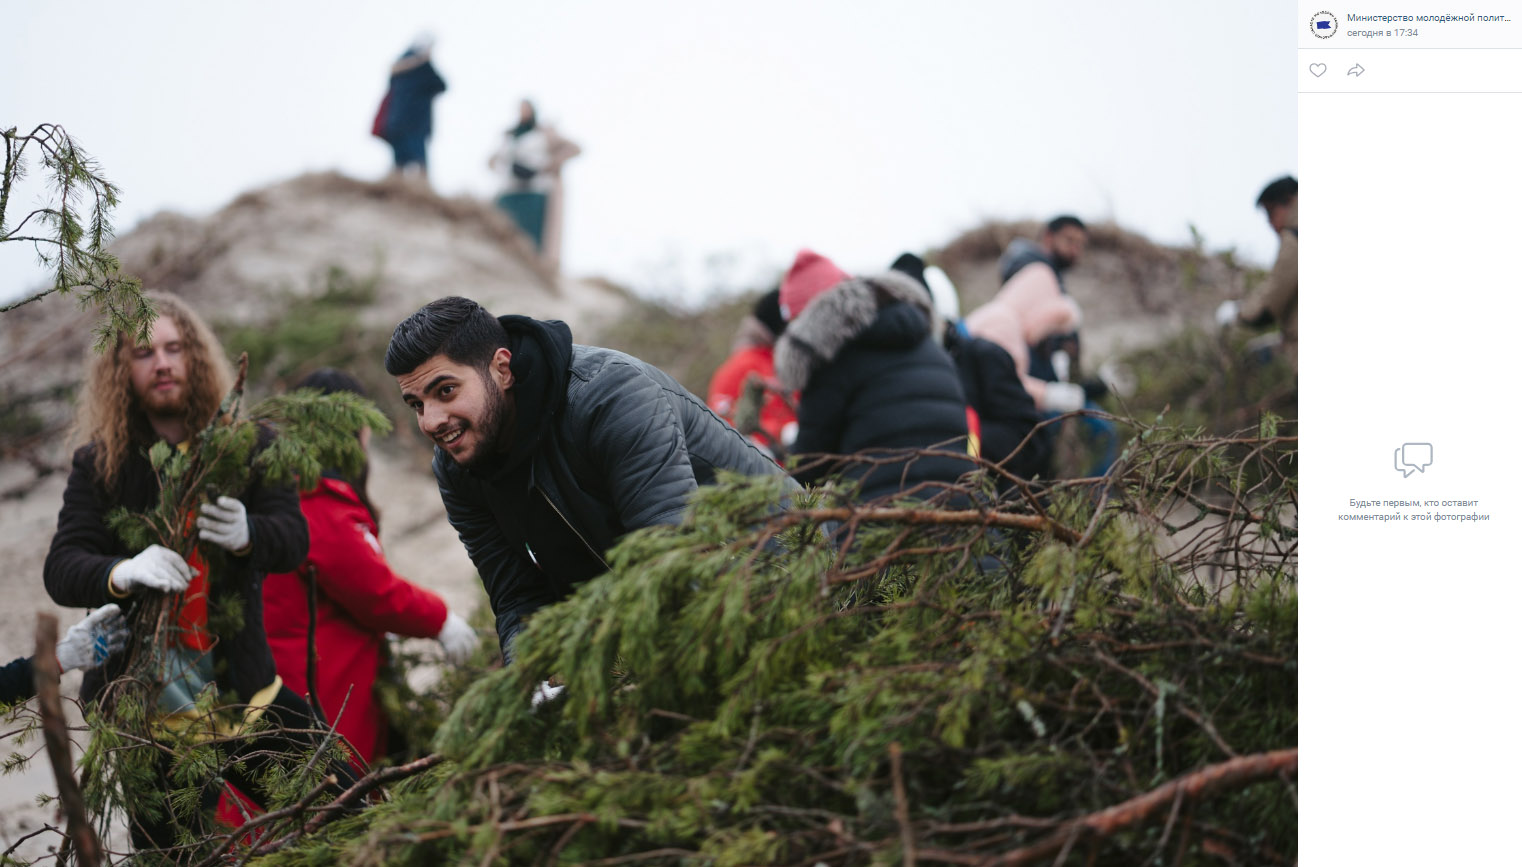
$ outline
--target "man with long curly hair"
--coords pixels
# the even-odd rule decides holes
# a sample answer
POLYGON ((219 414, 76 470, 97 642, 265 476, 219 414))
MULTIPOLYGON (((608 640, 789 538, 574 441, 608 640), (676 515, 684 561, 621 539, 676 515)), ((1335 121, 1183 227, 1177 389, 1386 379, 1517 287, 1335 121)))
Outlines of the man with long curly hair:
MULTIPOLYGON (((281 733, 279 729, 317 730, 310 706, 278 679, 262 621, 261 585, 266 573, 295 570, 308 552, 308 533, 295 490, 254 480, 237 496, 220 496, 200 506, 196 526, 199 543, 188 559, 158 544, 134 552, 108 527, 107 514, 117 507, 144 512, 155 505, 160 489, 147 452, 158 441, 182 448, 212 421, 233 381, 224 351, 208 327, 183 301, 171 295, 146 293, 158 314, 146 343, 124 333, 91 363, 82 395, 78 434, 85 444, 76 451, 44 572, 46 589, 57 604, 92 608, 118 602, 127 611, 162 594, 184 594, 166 656, 155 719, 168 728, 194 710, 195 701, 213 689, 218 707, 247 706, 240 717, 245 725, 259 718, 276 723, 275 732, 248 740, 233 754, 249 756, 241 769, 228 769, 225 776, 245 792, 260 797, 259 774, 275 754, 314 745, 314 736, 281 733)), ((173 846, 177 822, 166 798, 162 815, 151 818, 142 812, 131 817, 133 843, 140 848, 173 846)), ((117 654, 86 676, 81 692, 87 702, 124 669, 125 654, 117 654)), ((221 791, 209 779, 204 783, 201 814, 189 820, 198 831, 221 791)), ((272 436, 264 431, 257 448, 267 447, 272 436)))

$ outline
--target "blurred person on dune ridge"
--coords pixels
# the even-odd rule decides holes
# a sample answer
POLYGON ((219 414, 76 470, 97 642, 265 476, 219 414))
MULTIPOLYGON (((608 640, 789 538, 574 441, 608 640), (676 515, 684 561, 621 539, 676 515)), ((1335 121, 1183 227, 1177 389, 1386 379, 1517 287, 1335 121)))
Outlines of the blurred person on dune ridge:
MULTIPOLYGON (((295 571, 268 575, 263 588, 264 620, 277 671, 289 687, 301 694, 316 692, 318 703, 337 731, 367 764, 388 753, 388 719, 372 691, 389 654, 386 633, 438 640, 452 664, 463 664, 480 643, 475 631, 435 593, 397 576, 387 563, 378 538, 378 514, 368 497, 368 463, 356 478, 347 478, 333 468, 325 469, 316 488, 301 494, 301 508, 312 541, 306 558, 295 571), (315 671, 310 664, 308 640, 316 650, 315 671)), ((360 382, 347 372, 325 367, 304 377, 294 388, 367 396, 360 382)), ((370 430, 365 428, 359 437, 368 454, 370 430)))
POLYGON ((405 177, 415 175, 426 184, 428 170, 427 145, 433 129, 433 100, 446 89, 446 84, 431 63, 434 40, 431 34, 421 33, 392 66, 388 89, 375 123, 375 133, 393 147, 394 173, 405 177))
POLYGON ((540 121, 533 103, 525 98, 520 102, 518 122, 505 132, 501 148, 489 159, 489 168, 502 173, 505 186, 495 202, 530 239, 544 263, 552 270, 558 268, 563 228, 564 191, 562 170, 566 162, 582 153, 579 145, 561 136, 556 128, 540 121))

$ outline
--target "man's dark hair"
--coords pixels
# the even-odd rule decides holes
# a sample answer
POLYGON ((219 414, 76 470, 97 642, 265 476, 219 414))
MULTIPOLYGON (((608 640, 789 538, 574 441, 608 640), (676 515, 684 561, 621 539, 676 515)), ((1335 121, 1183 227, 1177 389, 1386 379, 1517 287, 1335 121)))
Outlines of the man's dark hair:
POLYGON ((400 376, 411 372, 433 356, 442 353, 452 362, 484 370, 497 349, 508 347, 506 334, 497 319, 475 302, 462 297, 450 296, 429 303, 398 325, 388 345, 385 357, 385 368, 391 376, 400 376))
POLYGON ((1267 208, 1288 204, 1298 196, 1298 181, 1292 176, 1284 176, 1272 182, 1265 187, 1256 201, 1258 207, 1267 208))
POLYGON ((1071 215, 1060 215, 1049 221, 1046 227, 1047 233, 1056 233, 1069 226, 1073 226, 1087 233, 1087 227, 1078 217, 1071 215))

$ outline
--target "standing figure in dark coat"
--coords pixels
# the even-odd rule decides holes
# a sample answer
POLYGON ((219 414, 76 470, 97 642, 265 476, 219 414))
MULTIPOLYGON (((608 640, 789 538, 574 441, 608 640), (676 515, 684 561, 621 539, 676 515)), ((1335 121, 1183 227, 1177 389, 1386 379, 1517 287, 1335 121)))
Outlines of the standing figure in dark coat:
MULTIPOLYGON (((232 746, 230 758, 245 760, 226 771, 229 781, 262 802, 264 772, 280 755, 308 751, 319 743, 321 726, 306 702, 278 678, 263 624, 261 587, 266 572, 294 570, 308 553, 308 533, 295 490, 262 482, 257 471, 246 490, 201 504, 195 526, 199 541, 189 559, 159 544, 133 551, 108 527, 107 515, 118 506, 142 513, 157 503, 161 491, 147 452, 158 441, 180 447, 213 420, 233 380, 222 348, 204 322, 175 296, 145 292, 158 314, 149 339, 141 344, 125 333, 92 364, 82 395, 83 413, 79 426, 89 442, 76 452, 43 575, 48 594, 61 606, 98 607, 115 602, 128 610, 166 594, 182 594, 151 719, 165 730, 196 716, 195 702, 211 690, 218 708, 241 709, 229 735, 253 732, 261 720, 275 723, 275 729, 232 746)), ((173 755, 160 759, 165 788, 157 817, 129 807, 130 832, 136 848, 175 846, 180 826, 167 797, 173 755)), ((119 654, 85 675, 80 697, 93 701, 107 681, 122 674, 126 659, 119 654)), ((222 793, 219 779, 202 782, 202 807, 188 831, 204 836, 208 815, 222 793)), ((329 766, 344 788, 356 778, 344 763, 329 766)), ((270 446, 274 436, 262 431, 254 454, 270 446)))
POLYGON ((792 453, 804 456, 794 477, 808 485, 836 472, 859 483, 859 498, 868 501, 903 492, 927 498, 975 467, 970 459, 947 454, 928 455, 910 453, 930 449, 967 453, 968 443, 966 404, 954 364, 932 335, 930 295, 924 286, 897 271, 855 279, 815 252, 803 249, 798 255, 781 286, 781 307, 788 324, 777 344, 776 373, 784 388, 799 391, 798 432, 792 453), (809 454, 849 456, 835 461, 809 461, 809 454))
POLYGON ((385 116, 382 125, 382 137, 393 147, 395 171, 400 174, 416 173, 426 180, 427 172, 426 146, 433 127, 432 102, 447 87, 431 63, 432 36, 422 33, 392 67, 385 116))

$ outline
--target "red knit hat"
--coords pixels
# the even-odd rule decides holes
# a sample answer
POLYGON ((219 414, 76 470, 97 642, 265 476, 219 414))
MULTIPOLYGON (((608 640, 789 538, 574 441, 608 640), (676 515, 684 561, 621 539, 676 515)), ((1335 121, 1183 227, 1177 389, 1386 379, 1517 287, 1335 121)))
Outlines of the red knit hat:
POLYGON ((844 281, 850 279, 850 275, 843 271, 828 259, 808 249, 799 250, 794 262, 782 282, 780 290, 780 305, 783 318, 790 321, 796 318, 814 298, 844 281))

